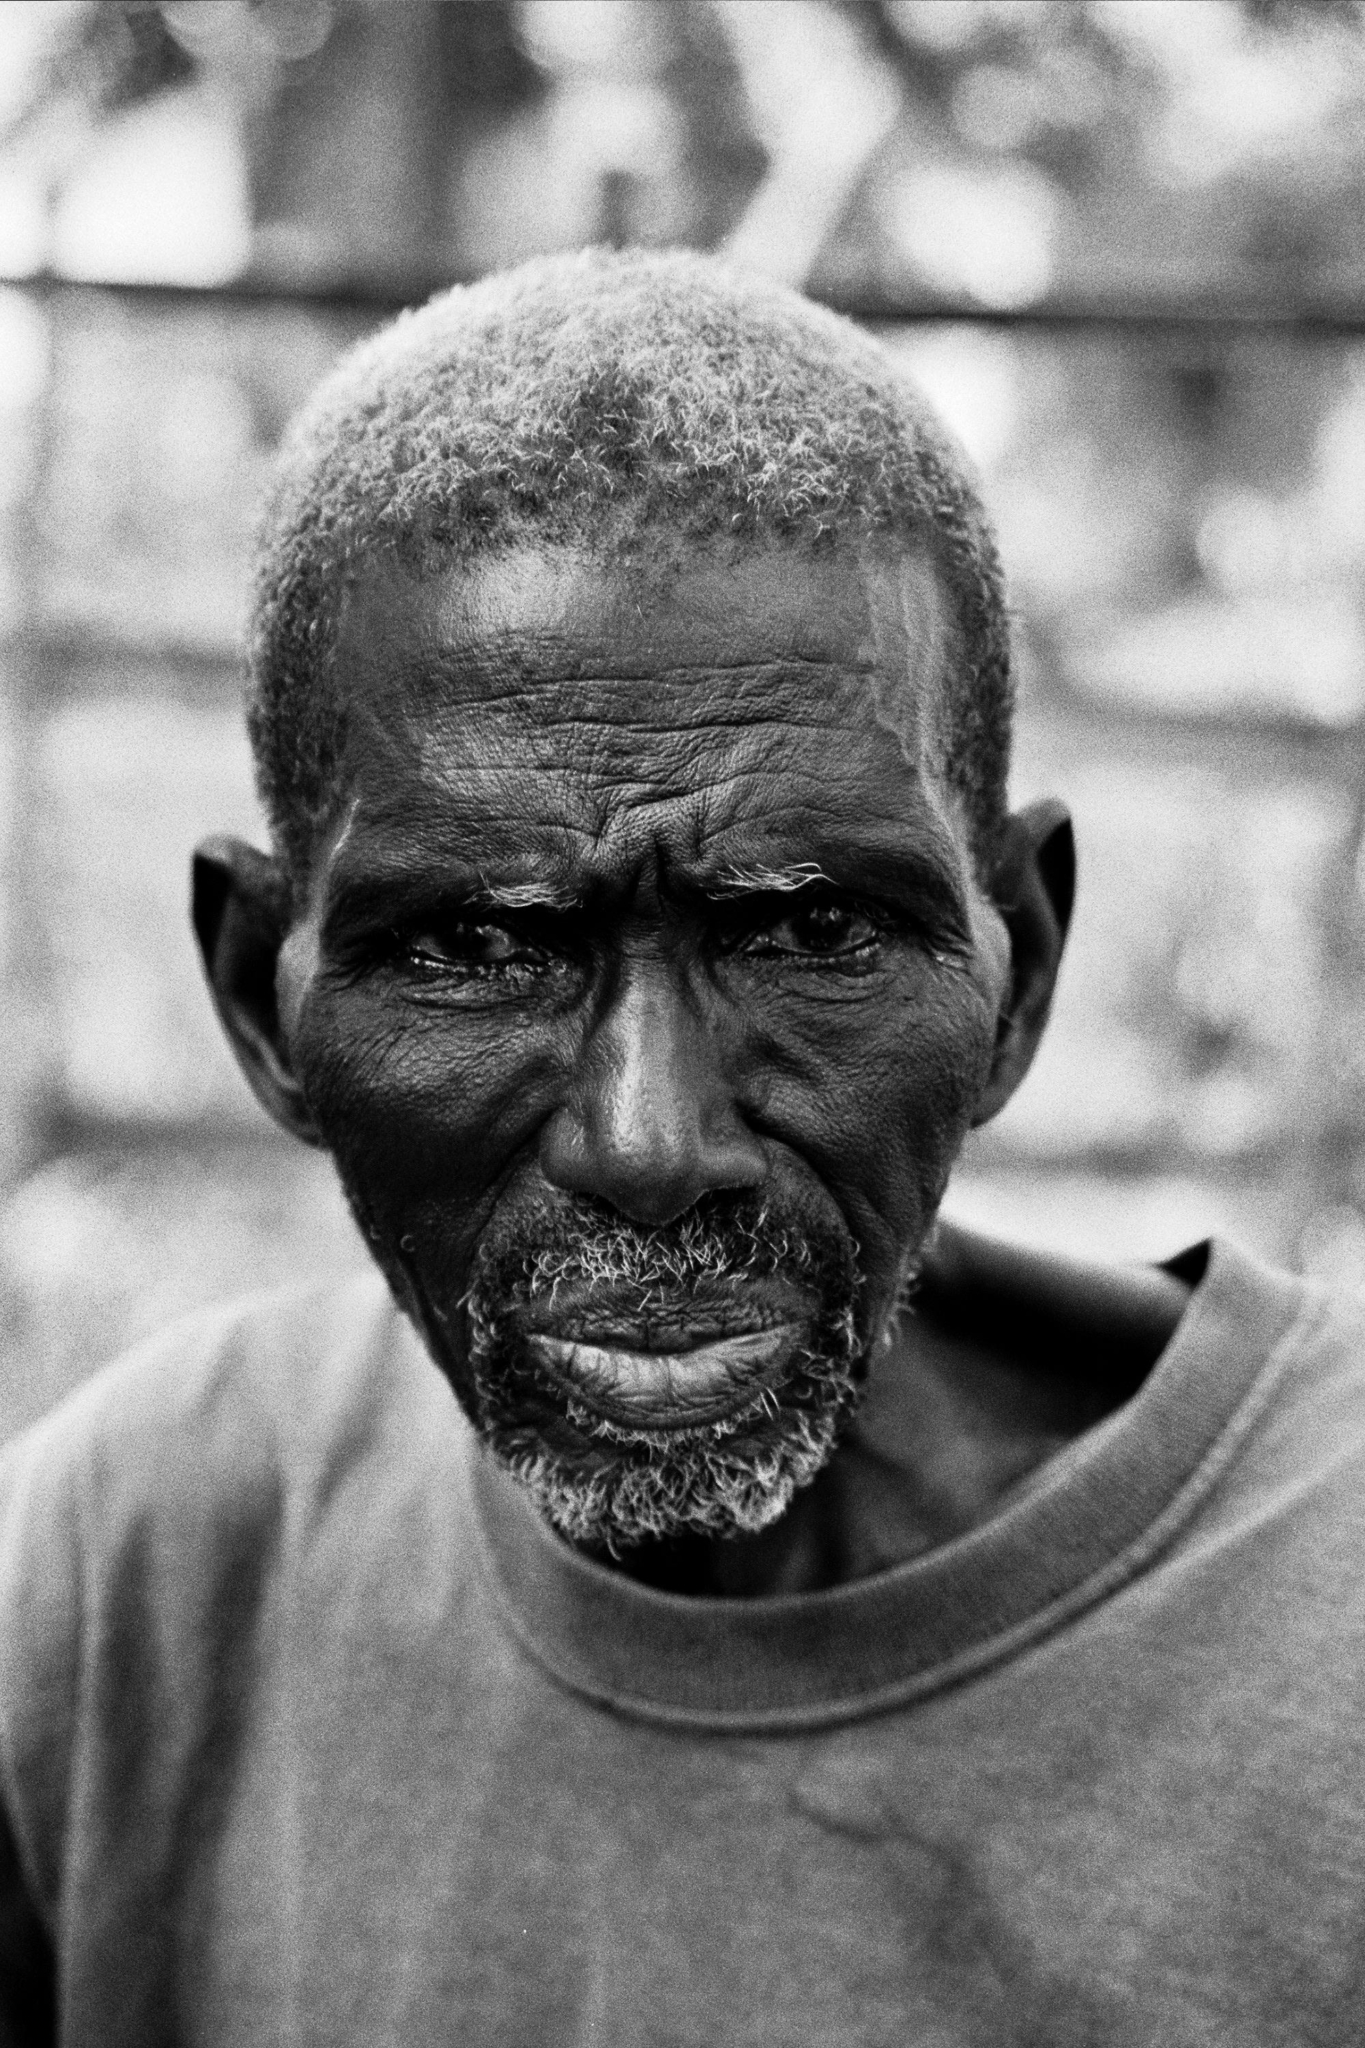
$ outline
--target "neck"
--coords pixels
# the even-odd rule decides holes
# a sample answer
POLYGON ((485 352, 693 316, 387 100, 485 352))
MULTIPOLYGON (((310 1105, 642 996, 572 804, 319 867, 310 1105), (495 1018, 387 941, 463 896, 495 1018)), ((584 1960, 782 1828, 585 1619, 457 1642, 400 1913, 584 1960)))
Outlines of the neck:
POLYGON ((1095 1266, 1000 1244, 943 1222, 934 1234, 913 1304, 876 1348, 856 1422, 825 1469, 771 1528, 750 1537, 678 1539, 629 1552, 622 1568, 647 1583, 690 1594, 736 1597, 799 1593, 863 1578, 922 1554, 978 1526, 1041 1464, 1136 1393, 1172 1336, 1189 1298, 1190 1284, 1163 1269, 1095 1266))

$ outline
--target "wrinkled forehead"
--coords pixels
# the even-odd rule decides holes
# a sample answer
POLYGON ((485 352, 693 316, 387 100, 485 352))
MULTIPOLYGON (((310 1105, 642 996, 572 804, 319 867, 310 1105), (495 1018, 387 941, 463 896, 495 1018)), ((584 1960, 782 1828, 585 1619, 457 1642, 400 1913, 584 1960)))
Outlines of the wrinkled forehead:
POLYGON ((893 545, 820 549, 747 543, 605 560, 576 549, 523 546, 417 573, 393 558, 374 558, 354 584, 338 637, 335 682, 346 706, 347 765, 340 793, 348 855, 471 852, 514 877, 522 869, 628 871, 652 848, 664 865, 694 865, 728 846, 740 864, 772 847, 799 861, 865 827, 893 837, 911 823, 948 842, 964 842, 940 771, 948 629, 938 577, 926 558, 893 545))
POLYGON ((846 538, 825 550, 776 541, 659 547, 604 559, 584 548, 525 544, 418 572, 390 553, 374 556, 348 591, 337 645, 335 681, 362 742, 387 726, 488 728, 497 723, 600 708, 614 722, 665 720, 701 730, 742 695, 744 713, 778 719, 832 699, 845 717, 858 713, 897 738, 909 763, 926 766, 944 729, 944 689, 949 657, 948 608, 928 553, 890 540, 853 544, 846 538))

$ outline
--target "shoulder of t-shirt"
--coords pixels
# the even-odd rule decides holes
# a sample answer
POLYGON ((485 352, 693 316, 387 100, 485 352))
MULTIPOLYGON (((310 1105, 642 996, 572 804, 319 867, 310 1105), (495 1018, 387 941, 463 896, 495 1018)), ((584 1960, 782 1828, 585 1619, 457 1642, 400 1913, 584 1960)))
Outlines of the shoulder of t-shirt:
POLYGON ((338 1284, 293 1288, 220 1307, 178 1323, 99 1372, 0 1452, 0 1792, 39 1900, 53 1901, 57 1879, 51 1848, 63 1838, 63 1807, 89 1641, 114 1636, 135 1645, 161 1629, 178 1642, 249 1625, 239 1610, 251 1568, 268 1568, 288 1516, 307 1518, 347 1470, 358 1465, 401 1484, 401 1446, 441 1436, 423 1423, 454 1408, 453 1399, 376 1275, 338 1284))
POLYGON ((416 1343, 377 1273, 338 1282, 292 1286, 214 1306, 175 1322, 95 1372, 52 1410, 0 1450, 0 1498, 21 1471, 75 1472, 136 1488, 143 1479, 164 1486, 170 1461, 227 1459, 238 1483, 252 1466, 281 1452, 302 1457, 348 1423, 351 1410, 371 1399, 376 1368, 389 1354, 401 1354, 416 1343))
POLYGON ((1227 1345, 1230 1337, 1255 1368, 1234 1425, 1239 1448, 1232 1470, 1272 1500, 1287 1487, 1300 1502, 1300 1519, 1309 1493, 1323 1501, 1356 1500, 1365 1478, 1365 1292, 1279 1271, 1222 1240, 1214 1243, 1210 1275, 1227 1345))
POLYGON ((188 1541, 201 1542, 226 1520, 242 1531, 253 1516, 263 1527, 282 1511, 285 1500, 327 1495, 341 1471, 360 1462, 373 1466, 413 1434, 431 1407, 455 1409, 448 1389, 376 1273, 341 1281, 286 1288, 213 1308, 178 1322, 95 1373, 54 1409, 0 1451, 0 1609, 20 1545, 67 1530, 89 1556, 107 1551, 154 1524, 163 1547, 182 1531, 188 1541))

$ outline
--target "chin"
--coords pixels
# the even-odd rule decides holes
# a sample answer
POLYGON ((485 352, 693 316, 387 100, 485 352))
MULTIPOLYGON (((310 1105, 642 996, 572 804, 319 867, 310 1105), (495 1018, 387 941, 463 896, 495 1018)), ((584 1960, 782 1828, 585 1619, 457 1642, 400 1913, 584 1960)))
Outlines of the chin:
POLYGON ((494 1442, 494 1453, 530 1496, 538 1510, 571 1544, 616 1554, 646 1542, 690 1534, 722 1538, 758 1532, 780 1519, 801 1487, 809 1483, 829 1460, 837 1438, 836 1424, 804 1425, 799 1441, 790 1440, 756 1459, 729 1457, 703 1444, 654 1464, 612 1461, 596 1471, 576 1469, 544 1447, 502 1453, 494 1442))
POLYGON ((861 1287, 855 1245, 845 1227, 822 1206, 717 1197, 660 1229, 636 1227, 592 1204, 573 1200, 507 1217, 482 1250, 467 1298, 468 1362, 457 1389, 482 1441, 523 1486, 552 1525, 574 1543, 615 1552, 645 1542, 688 1534, 718 1537, 758 1531, 773 1523, 827 1463, 855 1411, 865 1365, 856 1316, 861 1287))
POLYGON ((784 1515, 795 1494, 825 1467, 856 1408, 861 1378, 858 1349, 850 1331, 846 1345, 791 1359, 782 1385, 763 1384, 723 1415, 697 1422, 626 1423, 552 1387, 492 1352, 474 1360, 474 1419, 481 1438, 559 1532, 574 1543, 616 1552, 642 1543, 686 1534, 723 1537, 760 1531, 784 1515))

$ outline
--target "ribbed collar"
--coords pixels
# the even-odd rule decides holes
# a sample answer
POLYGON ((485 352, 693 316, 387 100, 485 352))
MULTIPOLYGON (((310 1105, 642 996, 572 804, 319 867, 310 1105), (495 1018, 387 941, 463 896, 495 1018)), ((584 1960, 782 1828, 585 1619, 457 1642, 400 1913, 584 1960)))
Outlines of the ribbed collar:
POLYGON ((1052 1459, 988 1521, 944 1546, 876 1576, 822 1592, 762 1599, 697 1598, 651 1590, 576 1552, 549 1529, 516 1482, 471 1445, 472 1482, 492 1585, 511 1629, 531 1655, 565 1686, 624 1712, 655 1720, 736 1731, 796 1729, 847 1720, 909 1701, 1004 1658, 1133 1576, 1170 1540, 1212 1487, 1262 1404, 1306 1297, 1301 1283, 1269 1272, 1224 1242, 1213 1243, 1202 1279, 1166 1348, 1135 1397, 1052 1459))

